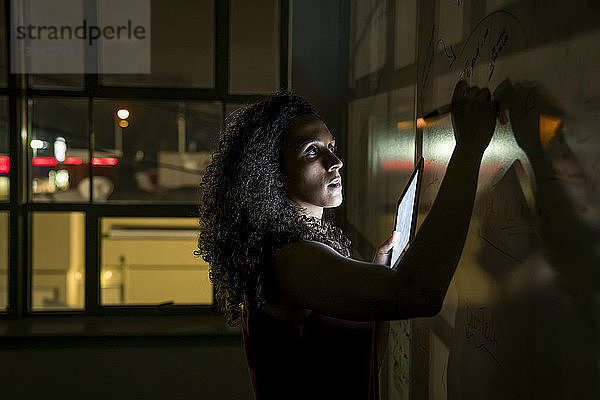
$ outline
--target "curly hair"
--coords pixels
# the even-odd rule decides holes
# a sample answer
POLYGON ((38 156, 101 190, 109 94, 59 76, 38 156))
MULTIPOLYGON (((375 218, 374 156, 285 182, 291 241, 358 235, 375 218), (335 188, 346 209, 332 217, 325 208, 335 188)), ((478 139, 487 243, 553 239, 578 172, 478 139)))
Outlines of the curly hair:
POLYGON ((302 215, 300 207, 286 196, 285 187, 278 185, 283 165, 282 147, 288 126, 295 117, 306 114, 318 115, 312 105, 294 93, 281 91, 274 94, 262 101, 239 108, 226 119, 218 145, 200 185, 199 219, 200 225, 198 248, 194 253, 209 263, 209 278, 215 287, 216 299, 219 310, 225 313, 229 326, 239 326, 241 311, 245 296, 260 308, 264 305, 264 269, 269 257, 278 248, 286 244, 303 239, 319 241, 328 245, 343 255, 350 256, 351 241, 332 222, 302 215))

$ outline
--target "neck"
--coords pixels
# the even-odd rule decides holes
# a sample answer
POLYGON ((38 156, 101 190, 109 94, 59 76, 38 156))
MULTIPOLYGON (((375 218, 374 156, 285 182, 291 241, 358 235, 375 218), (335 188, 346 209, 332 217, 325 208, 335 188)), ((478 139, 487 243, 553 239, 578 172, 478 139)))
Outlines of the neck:
POLYGON ((304 203, 298 203, 301 208, 301 212, 300 210, 301 215, 304 215, 308 217, 314 217, 320 220, 322 219, 323 211, 323 207, 313 206, 315 205, 304 203))

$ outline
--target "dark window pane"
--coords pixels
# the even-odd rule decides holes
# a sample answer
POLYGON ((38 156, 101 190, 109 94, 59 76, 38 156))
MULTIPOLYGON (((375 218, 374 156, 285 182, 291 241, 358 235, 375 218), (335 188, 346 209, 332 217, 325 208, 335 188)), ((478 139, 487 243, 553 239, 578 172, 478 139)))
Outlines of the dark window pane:
POLYGON ((383 67, 385 63, 386 35, 386 27, 387 21, 386 17, 387 1, 368 0, 352 1, 351 18, 350 51, 350 67, 349 76, 351 88, 354 84, 354 81, 373 73, 383 67))
POLYGON ((85 258, 84 254, 85 228, 85 214, 80 212, 37 212, 32 215, 32 311, 75 309, 82 310, 84 306, 85 258))
POLYGON ((105 74, 100 76, 101 84, 109 86, 140 86, 171 87, 214 88, 215 43, 214 26, 214 0, 198 0, 194 1, 180 0, 166 1, 151 1, 151 74, 105 74))
POLYGON ((161 101, 134 101, 96 100, 94 104, 94 119, 96 146, 94 153, 94 178, 102 181, 101 186, 102 193, 94 194, 94 201, 156 201, 197 202, 197 188, 210 156, 216 145, 222 120, 222 103, 167 102, 161 101), (120 119, 117 113, 121 108, 129 113, 125 119, 120 119))
POLYGON ((208 275, 208 264, 192 255, 196 248, 197 218, 104 218, 102 222, 101 267, 101 301, 103 305, 157 304, 171 301, 182 304, 213 304, 213 291, 208 275))
POLYGON ((229 89, 230 93, 242 94, 247 93, 269 93, 279 88, 280 51, 279 14, 279 2, 275 0, 232 0, 230 4, 230 42, 229 89))
POLYGON ((88 122, 87 99, 78 99, 36 98, 31 102, 33 119, 31 137, 29 143, 29 161, 31 165, 31 184, 33 200, 43 202, 84 202, 89 200, 89 175, 88 122))
POLYGON ((415 61, 416 51, 415 53, 416 31, 417 0, 396 0, 395 9, 395 31, 394 40, 395 44, 394 55, 394 60, 395 69, 399 69, 411 64, 415 61))
MULTIPOLYGON (((63 89, 68 90, 83 89, 84 83, 84 76, 80 73, 85 69, 84 59, 85 41, 78 39, 69 40, 65 39, 59 41, 38 37, 34 39, 17 40, 13 52, 13 61, 22 66, 27 66, 26 70, 40 72, 29 75, 29 86, 38 89, 63 89), (36 55, 38 51, 47 51, 55 51, 51 56, 36 55)), ((73 26, 74 21, 84 21, 84 1, 78 0, 69 2, 68 8, 64 7, 65 3, 56 4, 52 2, 14 2, 13 6, 22 3, 20 7, 13 7, 13 22, 29 26, 44 26, 48 23, 58 26, 73 26)))
POLYGON ((9 176, 10 171, 9 164, 9 132, 8 109, 8 98, 5 96, 0 96, 0 201, 9 201, 9 176))
POLYGON ((5 311, 8 306, 8 259, 9 255, 8 253, 9 231, 9 212, 0 212, 0 311, 5 311))
POLYGON ((7 86, 7 75, 8 71, 7 52, 7 46, 4 44, 8 43, 7 33, 7 29, 5 21, 5 0, 0 0, 0 43, 2 44, 0 47, 0 86, 5 87, 7 86))

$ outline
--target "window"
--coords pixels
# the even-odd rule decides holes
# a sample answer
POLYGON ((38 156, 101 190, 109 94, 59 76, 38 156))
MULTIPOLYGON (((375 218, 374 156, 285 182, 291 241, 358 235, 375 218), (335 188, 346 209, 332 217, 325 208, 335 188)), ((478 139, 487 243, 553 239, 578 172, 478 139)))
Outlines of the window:
POLYGON ((198 224, 196 218, 104 218, 102 222, 101 251, 101 303, 106 305, 157 304, 173 302, 179 304, 212 304, 212 286, 208 277, 208 265, 202 260, 190 256, 196 248, 198 224))
MULTIPOLYGON (((272 0, 249 4, 235 0, 228 3, 211 0, 189 1, 178 0, 170 3, 151 1, 151 74, 31 74, 15 81, 9 80, 7 64, 8 30, 0 18, 0 38, 5 45, 0 53, 0 313, 5 315, 154 314, 157 305, 172 304, 177 312, 214 312, 214 296, 206 262, 194 255, 197 243, 197 219, 198 185, 217 143, 224 118, 233 110, 281 87, 280 66, 280 44, 287 40, 287 32, 280 33, 281 2, 272 0), (9 171, 9 157, 15 154, 24 167, 9 171), (21 186, 9 191, 9 178, 12 173, 21 186), (26 240, 15 240, 14 234, 27 233, 26 240), (261 23, 248 25, 250 15, 261 23)), ((72 13, 90 13, 82 1, 74 3, 72 13)), ((102 46, 98 46, 93 56, 102 59, 102 46)))
POLYGON ((230 71, 229 80, 230 93, 240 94, 255 93, 269 93, 279 88, 279 48, 280 44, 279 19, 279 2, 275 0, 255 0, 251 2, 243 0, 230 0, 230 46, 229 50, 230 62, 229 67, 230 71))
POLYGON ((84 293, 85 271, 84 265, 85 217, 82 212, 35 212, 32 216, 32 311, 49 310, 84 309, 84 293))
POLYGON ((103 85, 112 86, 166 87, 197 88, 213 88, 215 83, 215 19, 214 0, 197 0, 193 1, 181 0, 162 1, 154 0, 151 4, 151 73, 135 75, 131 74, 109 74, 101 75, 100 81, 103 85))
MULTIPOLYGON (((94 201, 114 201, 131 200, 142 201, 197 202, 197 187, 218 141, 218 135, 222 122, 223 106, 218 102, 200 102, 105 100, 94 100, 94 122, 96 143, 93 156, 96 162, 92 163, 94 180, 94 201), (122 119, 117 115, 120 110, 125 110, 128 118, 122 119)), ((88 179, 86 188, 90 187, 88 179)))
POLYGON ((31 174, 30 178, 32 199, 38 202, 84 202, 89 200, 89 190, 85 190, 83 184, 88 178, 88 169, 89 151, 87 99, 66 97, 54 98, 33 98, 30 102, 32 111, 32 129, 28 148, 30 156, 31 174))

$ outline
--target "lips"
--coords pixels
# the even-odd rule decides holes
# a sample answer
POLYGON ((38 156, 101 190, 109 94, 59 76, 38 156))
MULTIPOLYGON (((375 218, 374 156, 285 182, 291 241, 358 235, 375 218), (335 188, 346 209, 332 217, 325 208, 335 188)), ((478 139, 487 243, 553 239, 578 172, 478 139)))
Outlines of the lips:
POLYGON ((338 177, 334 179, 326 186, 331 187, 337 188, 341 187, 341 177, 338 177))

